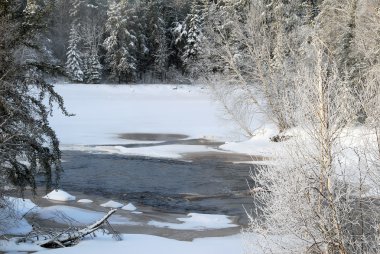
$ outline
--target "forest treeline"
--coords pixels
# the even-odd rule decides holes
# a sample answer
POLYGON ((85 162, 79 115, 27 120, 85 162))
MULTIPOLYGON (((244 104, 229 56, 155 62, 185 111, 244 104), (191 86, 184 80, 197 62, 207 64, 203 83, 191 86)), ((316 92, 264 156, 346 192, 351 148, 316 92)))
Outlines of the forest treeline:
POLYGON ((121 83, 128 83, 149 81, 168 82, 176 82, 180 76, 188 76, 189 72, 188 64, 198 55, 200 44, 202 22, 207 6, 206 2, 187 0, 183 1, 173 0, 124 0, 120 1, 100 0, 55 0, 52 12, 46 44, 51 51, 58 64, 62 66, 70 79, 75 82, 98 83, 102 80, 121 83))

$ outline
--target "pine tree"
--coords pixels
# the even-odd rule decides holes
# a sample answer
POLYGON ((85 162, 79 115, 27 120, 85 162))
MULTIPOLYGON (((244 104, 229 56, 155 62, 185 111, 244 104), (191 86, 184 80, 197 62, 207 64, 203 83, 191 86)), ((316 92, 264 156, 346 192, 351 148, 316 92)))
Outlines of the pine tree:
POLYGON ((70 16, 74 19, 73 22, 77 24, 81 22, 79 21, 86 16, 84 14, 85 12, 86 4, 85 0, 72 0, 72 7, 70 11, 70 16))
POLYGON ((101 78, 102 69, 102 65, 100 64, 98 55, 96 49, 89 51, 89 55, 86 55, 84 64, 85 68, 84 75, 84 79, 85 83, 96 84, 100 82, 101 78))
POLYGON ((138 17, 136 15, 136 10, 134 5, 130 5, 130 7, 127 3, 124 7, 125 12, 123 21, 124 27, 123 32, 121 37, 122 45, 121 49, 122 55, 119 67, 119 71, 123 74, 123 79, 127 82, 132 82, 136 81, 137 73, 137 57, 138 42, 136 32, 137 25, 138 21, 138 17))
POLYGON ((201 50, 200 45, 202 37, 203 14, 201 9, 199 5, 194 0, 191 13, 188 16, 185 22, 186 26, 185 25, 186 33, 186 40, 182 56, 182 60, 186 66, 191 60, 196 60, 198 55, 201 50))
POLYGON ((0 1, 0 56, 0 172, 0 193, 5 184, 12 184, 22 190, 29 186, 35 189, 37 173, 45 176, 48 189, 54 179, 58 182, 61 169, 59 143, 54 131, 49 125, 48 116, 52 109, 52 103, 57 102, 60 108, 65 112, 62 98, 54 91, 53 87, 44 80, 42 74, 54 70, 54 66, 45 61, 45 53, 39 37, 45 34, 49 13, 52 8, 52 1, 35 1, 36 5, 23 5, 18 1, 0 1), (24 52, 33 53, 26 56, 24 52))
POLYGON ((135 5, 135 14, 138 18, 135 24, 135 28, 137 40, 137 49, 136 53, 137 73, 139 79, 142 79, 144 74, 149 67, 151 55, 151 49, 149 48, 149 44, 148 13, 148 9, 147 5, 145 1, 137 1, 135 5))
POLYGON ((70 32, 70 37, 68 50, 67 52, 66 71, 70 78, 74 81, 83 82, 84 79, 83 64, 81 57, 81 53, 79 51, 79 47, 80 39, 77 28, 75 25, 73 25, 70 32))
POLYGON ((165 31, 161 31, 158 36, 157 41, 158 47, 154 56, 155 56, 155 61, 154 66, 155 64, 155 70, 156 74, 161 81, 164 81, 166 78, 166 74, 168 66, 168 61, 170 53, 169 50, 165 33, 165 31))
POLYGON ((99 53, 99 49, 100 35, 99 28, 95 23, 89 22, 84 26, 82 28, 82 50, 83 52, 82 57, 83 61, 84 83, 97 83, 101 80, 102 72, 103 67, 100 63, 99 53))
POLYGON ((108 18, 106 24, 106 30, 107 36, 103 44, 106 51, 106 61, 108 68, 111 73, 111 76, 119 82, 124 81, 128 82, 135 81, 136 77, 137 63, 136 56, 137 46, 137 38, 133 29, 135 22, 135 18, 133 14, 134 9, 129 7, 127 1, 123 0, 119 2, 112 2, 109 6, 108 13, 108 18))
POLYGON ((102 68, 103 68, 99 61, 98 55, 94 52, 91 56, 90 61, 90 68, 88 81, 91 83, 95 83, 96 84, 100 82, 101 78, 102 68))
POLYGON ((72 19, 71 26, 68 50, 67 51, 67 61, 66 65, 67 71, 72 80, 88 83, 96 83, 100 81, 102 67, 99 62, 98 49, 100 40, 102 36, 104 19, 104 14, 106 6, 105 0, 72 0, 71 4, 70 15, 72 19))
MULTIPOLYGON (((191 12, 187 16, 185 20, 181 23, 177 23, 175 28, 172 30, 176 37, 175 42, 176 46, 180 52, 180 58, 182 62, 182 66, 188 73, 198 59, 198 57, 201 51, 201 43, 203 35, 202 30, 205 15, 207 15, 207 5, 204 1, 192 0, 191 12)), ((197 70, 193 70, 193 72, 197 70)))
POLYGON ((158 77, 162 82, 165 78, 165 76, 168 66, 168 61, 170 53, 169 51, 166 33, 167 32, 165 19, 164 18, 164 5, 162 1, 152 1, 149 6, 149 16, 148 23, 150 27, 149 35, 149 39, 152 57, 153 57, 152 61, 155 75, 157 79, 158 77))
POLYGON ((68 45, 69 36, 71 28, 71 24, 70 11, 72 7, 70 1, 64 0, 55 0, 55 7, 51 13, 51 21, 50 30, 51 38, 55 38, 51 42, 53 54, 57 59, 60 63, 64 65, 66 61, 66 56, 68 45))

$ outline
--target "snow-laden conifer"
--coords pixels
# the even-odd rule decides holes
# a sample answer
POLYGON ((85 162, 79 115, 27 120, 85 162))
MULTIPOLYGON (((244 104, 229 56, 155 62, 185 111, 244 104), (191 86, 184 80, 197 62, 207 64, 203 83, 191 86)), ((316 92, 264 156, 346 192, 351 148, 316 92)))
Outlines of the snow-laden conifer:
POLYGON ((204 17, 207 13, 206 8, 207 4, 202 1, 193 0, 192 4, 191 11, 183 22, 177 22, 173 30, 175 37, 175 46, 179 49, 180 53, 180 58, 182 62, 183 67, 188 71, 192 68, 195 62, 196 62, 201 51, 201 44, 203 35, 202 28, 203 30, 204 17))
POLYGON ((96 51, 93 51, 86 57, 85 62, 85 70, 84 74, 85 78, 85 82, 88 83, 96 84, 100 82, 101 78, 102 68, 103 68, 99 61, 99 59, 96 51))
POLYGON ((119 2, 112 2, 109 6, 108 13, 107 11, 108 17, 105 28, 106 30, 107 36, 103 43, 103 45, 106 51, 106 60, 107 66, 111 74, 112 78, 120 82, 125 81, 127 82, 136 80, 137 59, 136 61, 137 42, 137 38, 133 29, 133 27, 136 17, 133 16, 133 9, 128 5, 127 1, 121 1, 119 2))
POLYGON ((82 69, 83 68, 82 63, 81 54, 79 50, 80 37, 79 36, 78 29, 74 24, 71 29, 70 34, 69 46, 67 52, 66 71, 69 76, 73 81, 77 81, 82 82, 84 78, 84 73, 82 69))

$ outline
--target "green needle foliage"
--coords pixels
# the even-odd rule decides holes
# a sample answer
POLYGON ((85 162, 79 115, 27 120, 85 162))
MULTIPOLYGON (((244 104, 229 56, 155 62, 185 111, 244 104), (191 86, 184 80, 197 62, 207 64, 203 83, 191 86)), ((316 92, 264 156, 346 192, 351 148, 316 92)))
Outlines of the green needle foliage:
POLYGON ((0 0, 0 141, 0 189, 9 184, 16 186, 22 193, 27 186, 36 189, 36 176, 41 173, 46 179, 46 188, 50 188, 58 185, 60 173, 62 169, 60 162, 61 154, 59 147, 59 142, 54 131, 49 125, 48 118, 55 104, 64 114, 68 115, 63 103, 63 99, 55 92, 53 86, 45 81, 45 75, 56 71, 55 67, 49 63, 49 53, 45 45, 47 39, 43 35, 49 21, 49 15, 53 1, 0 0))

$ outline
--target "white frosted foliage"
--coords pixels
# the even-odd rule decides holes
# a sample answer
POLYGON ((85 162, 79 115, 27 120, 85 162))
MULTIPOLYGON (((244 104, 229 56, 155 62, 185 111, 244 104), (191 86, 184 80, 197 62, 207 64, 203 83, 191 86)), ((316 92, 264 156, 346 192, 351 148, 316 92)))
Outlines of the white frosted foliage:
POLYGON ((78 31, 76 26, 74 24, 71 29, 70 34, 69 46, 67 50, 66 72, 70 77, 73 81, 77 81, 82 82, 84 78, 84 73, 82 69, 82 62, 81 55, 79 49, 79 45, 80 39, 78 31))

